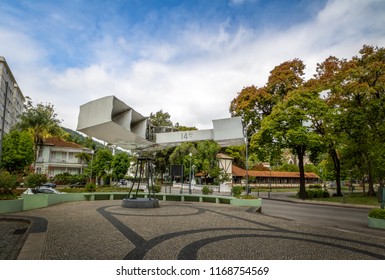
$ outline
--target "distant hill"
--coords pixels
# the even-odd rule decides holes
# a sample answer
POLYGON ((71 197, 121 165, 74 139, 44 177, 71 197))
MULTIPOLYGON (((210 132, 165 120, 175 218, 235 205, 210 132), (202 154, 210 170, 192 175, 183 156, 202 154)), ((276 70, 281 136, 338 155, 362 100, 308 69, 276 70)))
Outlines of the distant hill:
POLYGON ((68 128, 63 127, 61 128, 69 134, 69 138, 65 140, 69 141, 74 142, 90 149, 97 150, 104 147, 105 146, 101 143, 92 139, 91 137, 87 136, 84 135, 78 132, 68 128))

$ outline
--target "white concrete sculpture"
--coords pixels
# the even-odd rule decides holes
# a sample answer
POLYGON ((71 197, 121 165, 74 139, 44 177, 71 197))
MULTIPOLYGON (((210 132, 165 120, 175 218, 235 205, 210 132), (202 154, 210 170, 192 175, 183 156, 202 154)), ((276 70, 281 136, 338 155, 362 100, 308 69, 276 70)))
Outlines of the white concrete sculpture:
MULTIPOLYGON (((190 142, 206 140, 215 140, 220 146, 240 145, 244 145, 243 128, 242 123, 240 118, 232 118, 213 120, 213 129, 186 131, 168 131, 174 129, 154 127, 150 124, 148 118, 143 116, 132 108, 114 96, 108 96, 89 102, 81 106, 78 119, 77 130, 90 136, 125 149, 130 150, 149 151, 163 149, 170 146, 174 146, 186 142, 190 142)), ((133 183, 127 196, 122 202, 122 207, 129 208, 152 208, 159 207, 159 203, 154 194, 151 196, 149 183, 148 182, 149 198, 137 198, 139 183, 135 194, 132 198, 131 195, 135 183, 133 183)), ((139 157, 137 166, 136 175, 139 171, 139 179, 141 179, 143 172, 142 166, 146 165, 149 173, 150 167, 148 159, 139 157)), ((152 176, 147 173, 147 178, 152 176)))
POLYGON ((86 103, 80 107, 77 130, 98 139, 125 149, 152 150, 160 149, 186 142, 190 142, 206 140, 215 140, 220 146, 240 145, 244 145, 243 128, 241 118, 237 117, 215 120, 213 120, 213 129, 185 131, 154 133, 150 126, 148 119, 114 96, 108 96, 86 103))

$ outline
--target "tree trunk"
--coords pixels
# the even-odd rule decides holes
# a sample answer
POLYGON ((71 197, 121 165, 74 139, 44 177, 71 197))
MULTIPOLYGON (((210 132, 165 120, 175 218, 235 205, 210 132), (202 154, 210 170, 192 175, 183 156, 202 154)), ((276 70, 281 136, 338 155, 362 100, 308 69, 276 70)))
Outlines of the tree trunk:
POLYGON ((305 184, 305 178, 304 163, 303 159, 304 159, 305 150, 302 146, 297 149, 298 161, 299 170, 300 176, 300 183, 299 198, 304 199, 302 200, 307 199, 307 196, 305 184))
POLYGON ((372 171, 372 167, 371 162, 370 160, 366 161, 368 162, 368 196, 376 196, 376 193, 374 189, 374 185, 372 171))
POLYGON ((371 173, 372 172, 369 172, 368 177, 368 196, 376 196, 376 193, 374 189, 374 184, 373 179, 371 173))
POLYGON ((336 149, 331 147, 329 153, 332 158, 334 167, 334 172, 336 184, 336 195, 338 196, 342 196, 341 185, 341 171, 340 160, 337 153, 336 149))

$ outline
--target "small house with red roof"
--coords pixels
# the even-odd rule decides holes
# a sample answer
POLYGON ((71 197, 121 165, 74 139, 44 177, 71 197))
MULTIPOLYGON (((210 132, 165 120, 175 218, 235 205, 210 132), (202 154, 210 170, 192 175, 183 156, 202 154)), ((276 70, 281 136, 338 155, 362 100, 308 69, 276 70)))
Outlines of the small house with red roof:
POLYGON ((88 164, 77 157, 81 153, 86 153, 92 155, 93 151, 78 144, 73 142, 68 142, 61 139, 54 137, 43 139, 43 144, 38 152, 38 156, 36 162, 35 169, 36 167, 36 173, 45 174, 49 177, 53 177, 58 174, 68 173, 74 175, 82 174, 84 170, 88 165, 88 164))
MULTIPOLYGON (((286 187, 296 186, 299 184, 300 174, 299 172, 275 171, 267 170, 260 171, 254 170, 249 170, 247 171, 232 164, 233 183, 240 183, 248 176, 250 185, 268 186, 270 185, 277 186, 288 186, 286 187)), ((305 184, 313 184, 318 183, 320 178, 317 174, 310 172, 305 172, 305 184)))

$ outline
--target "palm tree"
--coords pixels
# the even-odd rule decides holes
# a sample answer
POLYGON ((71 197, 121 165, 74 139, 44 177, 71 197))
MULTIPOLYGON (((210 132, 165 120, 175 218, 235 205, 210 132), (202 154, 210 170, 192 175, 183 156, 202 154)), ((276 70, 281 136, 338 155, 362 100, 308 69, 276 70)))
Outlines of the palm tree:
POLYGON ((26 106, 25 112, 20 116, 20 121, 15 127, 21 130, 25 130, 30 132, 32 134, 34 142, 34 168, 38 154, 39 149, 43 143, 43 138, 50 136, 63 136, 65 132, 61 129, 60 125, 61 121, 57 119, 57 115, 54 111, 54 106, 51 104, 44 105, 40 103, 35 107, 33 106, 31 101, 29 100, 26 106))
POLYGON ((91 159, 91 155, 90 154, 85 152, 81 152, 81 153, 75 155, 75 157, 79 159, 81 164, 82 164, 81 167, 81 175, 83 172, 83 163, 87 163, 88 164, 91 159))

